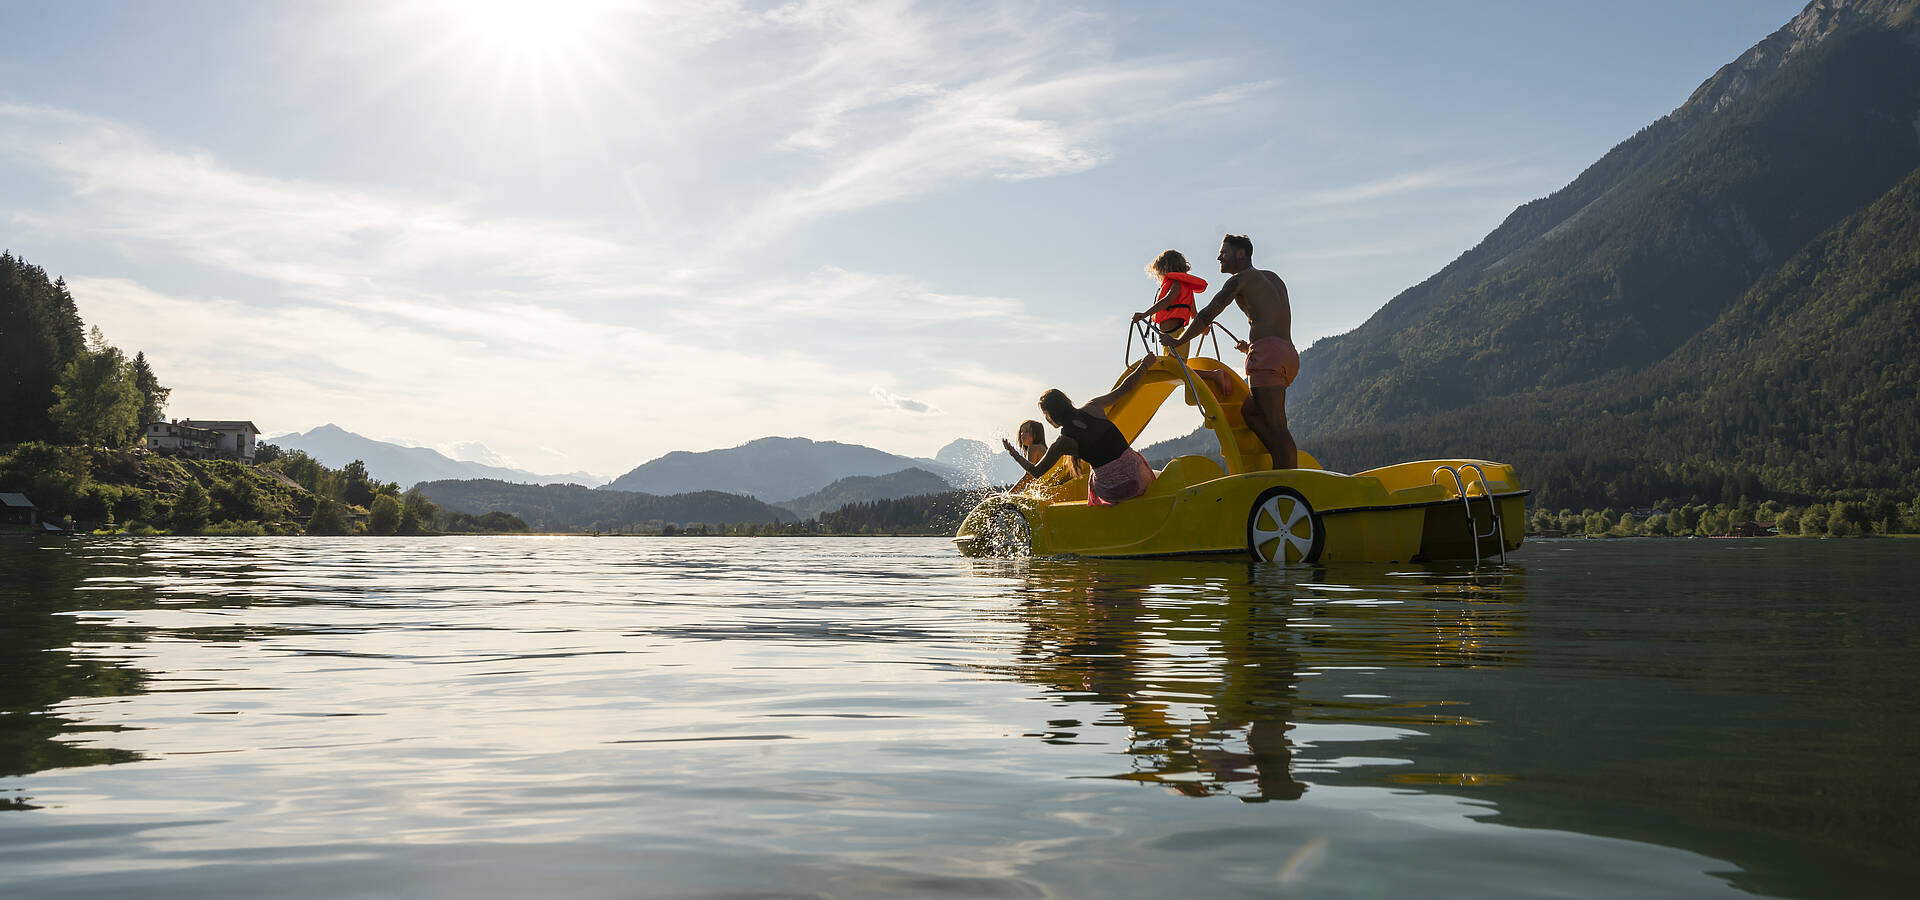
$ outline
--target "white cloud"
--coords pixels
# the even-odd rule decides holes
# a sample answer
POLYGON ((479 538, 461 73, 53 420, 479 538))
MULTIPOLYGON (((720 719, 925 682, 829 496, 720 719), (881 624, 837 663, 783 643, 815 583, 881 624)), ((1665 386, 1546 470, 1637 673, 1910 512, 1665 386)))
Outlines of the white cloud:
POLYGON ((893 393, 876 385, 870 388, 870 394, 882 407, 914 414, 939 414, 940 410, 925 402, 893 393))

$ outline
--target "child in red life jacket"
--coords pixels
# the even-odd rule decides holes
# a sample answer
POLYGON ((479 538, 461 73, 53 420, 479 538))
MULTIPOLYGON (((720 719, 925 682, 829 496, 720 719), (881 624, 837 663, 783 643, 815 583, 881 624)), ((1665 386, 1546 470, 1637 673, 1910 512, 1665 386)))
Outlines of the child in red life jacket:
MULTIPOLYGON (((1145 269, 1149 275, 1159 280, 1155 303, 1147 310, 1134 315, 1135 322, 1151 317, 1155 327, 1161 334, 1163 343, 1173 341, 1196 314, 1195 300, 1196 292, 1207 289, 1206 280, 1190 274, 1190 266, 1184 256, 1176 250, 1165 250, 1145 269)), ((1171 350, 1181 358, 1186 358, 1186 344, 1171 350)))

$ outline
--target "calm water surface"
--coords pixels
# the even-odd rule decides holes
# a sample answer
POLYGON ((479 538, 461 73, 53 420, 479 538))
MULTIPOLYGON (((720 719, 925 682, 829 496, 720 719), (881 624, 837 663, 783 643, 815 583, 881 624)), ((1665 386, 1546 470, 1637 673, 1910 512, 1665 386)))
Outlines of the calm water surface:
POLYGON ((0 541, 0 895, 7 897, 1459 896, 1914 896, 1920 863, 1920 620, 1913 612, 1920 540, 1532 542, 1503 568, 1279 568, 1235 563, 962 560, 940 539, 419 538, 0 541))

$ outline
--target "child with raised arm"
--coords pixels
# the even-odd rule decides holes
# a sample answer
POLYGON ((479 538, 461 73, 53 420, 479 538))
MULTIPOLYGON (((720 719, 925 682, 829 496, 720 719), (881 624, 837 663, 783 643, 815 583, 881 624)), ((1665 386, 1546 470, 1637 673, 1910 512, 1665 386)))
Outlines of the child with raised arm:
POLYGON ((1154 305, 1132 317, 1135 322, 1151 317, 1164 345, 1168 345, 1170 351, 1182 359, 1186 358, 1187 350, 1184 344, 1173 346, 1173 342, 1195 315, 1195 294, 1207 288, 1206 280, 1190 274, 1190 265, 1180 252, 1170 249, 1163 252, 1146 267, 1146 272, 1159 281, 1154 305))

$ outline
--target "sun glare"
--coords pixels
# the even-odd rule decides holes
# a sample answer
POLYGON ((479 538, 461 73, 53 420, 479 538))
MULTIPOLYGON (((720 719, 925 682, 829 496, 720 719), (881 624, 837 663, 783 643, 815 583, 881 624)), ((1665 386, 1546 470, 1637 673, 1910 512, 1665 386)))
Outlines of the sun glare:
POLYGON ((604 18, 609 6, 604 0, 450 0, 443 5, 463 44, 490 56, 529 60, 551 59, 581 50, 604 18))

